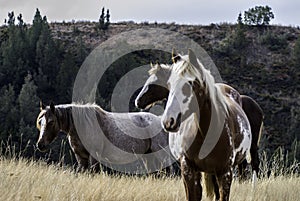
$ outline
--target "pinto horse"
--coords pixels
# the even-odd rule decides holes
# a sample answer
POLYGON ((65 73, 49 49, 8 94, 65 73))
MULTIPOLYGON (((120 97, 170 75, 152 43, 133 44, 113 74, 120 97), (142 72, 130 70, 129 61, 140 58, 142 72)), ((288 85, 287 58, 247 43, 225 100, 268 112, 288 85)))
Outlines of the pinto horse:
POLYGON ((225 91, 220 86, 215 84, 214 80, 209 71, 207 71, 197 59, 193 52, 189 50, 189 55, 182 56, 178 55, 176 60, 171 69, 167 84, 169 89, 167 104, 162 119, 162 125, 166 130, 175 133, 170 133, 170 138, 169 142, 171 147, 172 153, 178 156, 181 162, 181 168, 186 191, 186 196, 188 200, 200 200, 202 197, 201 172, 204 172, 204 182, 207 189, 208 196, 212 197, 215 190, 216 199, 225 200, 229 199, 230 188, 232 180, 233 167, 242 162, 246 157, 248 162, 250 161, 250 148, 252 139, 250 125, 246 115, 240 105, 236 101, 229 96, 224 96, 225 91))
MULTIPOLYGON (((37 118, 37 127, 40 131, 37 146, 40 151, 46 151, 49 147, 50 143, 55 140, 59 132, 63 132, 67 134, 68 140, 77 160, 80 170, 85 170, 94 166, 99 159, 93 154, 91 154, 93 147, 88 147, 87 144, 93 144, 89 141, 96 141, 96 148, 100 156, 111 162, 119 162, 125 158, 117 154, 122 152, 117 152, 116 147, 119 149, 136 157, 140 154, 157 154, 162 165, 169 162, 170 156, 168 145, 168 136, 164 130, 161 129, 159 117, 150 113, 143 112, 121 113, 114 113, 105 111, 99 106, 95 104, 87 104, 83 105, 77 104, 71 104, 55 105, 52 103, 47 107, 41 104, 41 110, 37 118), (85 136, 89 134, 98 135, 101 129, 105 137, 99 138, 90 138, 90 140, 84 142, 85 136), (111 142, 114 146, 108 146, 111 142), (96 117, 94 122, 92 117, 96 117)), ((166 164, 165 167, 170 165, 166 164)))
MULTIPOLYGON (((250 150, 251 156, 251 163, 252 169, 254 173, 254 181, 256 176, 259 172, 259 163, 258 147, 263 126, 263 112, 261 108, 255 100, 248 96, 244 95, 240 95, 239 92, 232 87, 226 84, 222 83, 215 83, 223 90, 221 90, 224 94, 238 103, 243 109, 249 120, 252 134, 252 141, 250 150)), ((162 65, 158 64, 152 65, 151 63, 151 68, 149 71, 149 77, 146 81, 142 89, 139 93, 135 100, 135 104, 137 108, 143 109, 147 109, 151 107, 155 104, 162 101, 166 100, 169 94, 167 83, 169 77, 171 72, 171 66, 166 65, 162 65)), ((247 164, 246 159, 242 163, 237 166, 239 167, 240 179, 246 178, 245 171, 247 164)), ((173 58, 176 58, 177 54, 172 54, 173 58)))

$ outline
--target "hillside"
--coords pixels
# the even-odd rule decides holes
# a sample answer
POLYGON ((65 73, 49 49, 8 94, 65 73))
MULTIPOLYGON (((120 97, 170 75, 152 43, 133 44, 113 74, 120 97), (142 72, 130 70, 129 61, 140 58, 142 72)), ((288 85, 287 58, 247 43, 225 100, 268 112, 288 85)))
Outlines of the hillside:
MULTIPOLYGON (((197 26, 187 25, 147 23, 137 24, 132 22, 116 23, 110 25, 108 30, 102 31, 95 29, 96 24, 89 22, 78 22, 76 23, 56 23, 50 24, 51 30, 54 38, 65 45, 67 49, 75 51, 72 47, 79 41, 83 41, 89 52, 107 39, 122 32, 136 29, 149 28, 160 28, 178 32, 189 37, 198 43, 209 53, 219 70, 224 81, 238 89, 240 93, 249 95, 255 99, 261 106, 265 114, 265 128, 263 134, 262 147, 271 153, 279 146, 283 146, 290 151, 294 151, 292 144, 294 140, 300 138, 300 103, 299 99, 300 87, 300 68, 293 63, 293 53, 296 41, 300 35, 300 28, 277 26, 260 27, 254 26, 247 26, 243 28, 245 36, 246 45, 241 48, 235 45, 236 36, 238 31, 238 25, 226 24, 212 24, 209 26, 197 26)), ((152 60, 148 58, 143 58, 149 61, 152 60)), ((297 158, 300 158, 298 150, 297 158)))

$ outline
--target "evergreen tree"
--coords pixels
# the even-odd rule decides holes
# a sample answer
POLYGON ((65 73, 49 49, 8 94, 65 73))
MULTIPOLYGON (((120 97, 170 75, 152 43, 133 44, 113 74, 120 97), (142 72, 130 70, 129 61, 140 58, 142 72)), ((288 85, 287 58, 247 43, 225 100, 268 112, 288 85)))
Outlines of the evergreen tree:
POLYGON ((23 21, 21 13, 18 17, 19 22, 17 26, 14 23, 14 16, 13 12, 9 14, 8 39, 1 44, 1 60, 0 79, 0 83, 3 87, 3 85, 13 84, 13 85, 17 91, 21 88, 22 81, 21 81, 26 74, 28 67, 28 60, 27 47, 28 47, 26 39, 26 34, 27 28, 23 21))
POLYGON ((39 99, 37 95, 37 87, 34 83, 31 74, 29 74, 25 77, 25 81, 23 85, 17 100, 18 102, 20 119, 18 123, 18 130, 14 135, 15 142, 18 146, 17 147, 21 150, 17 150, 23 155, 31 157, 34 149, 33 144, 37 138, 37 133, 35 121, 37 116, 39 112, 39 99))
POLYGON ((0 111, 0 141, 2 140, 6 140, 9 135, 9 134, 13 134, 16 130, 18 123, 19 119, 17 113, 17 106, 15 101, 16 99, 15 93, 14 89, 12 85, 7 85, 9 86, 4 86, 0 91, 0 106, 1 104, 0 111))
POLYGON ((105 15, 105 9, 103 6, 99 20, 98 29, 102 30, 106 30, 109 27, 110 23, 110 15, 109 10, 108 8, 105 15))
POLYGON ((40 13, 39 9, 36 9, 36 12, 33 21, 32 26, 29 31, 29 38, 30 46, 34 54, 36 48, 36 44, 40 36, 42 30, 43 22, 42 17, 40 13))
POLYGON ((37 116, 39 109, 39 100, 40 100, 37 95, 37 87, 34 83, 32 79, 32 76, 33 75, 29 74, 25 77, 25 81, 18 97, 18 101, 20 113, 20 115, 23 119, 26 125, 35 125, 35 120, 37 116))
POLYGON ((55 101, 57 101, 66 103, 72 101, 73 84, 75 80, 78 69, 78 68, 75 63, 74 58, 71 54, 67 53, 64 60, 61 65, 60 70, 57 77, 57 85, 56 87, 58 96, 58 100, 55 101))
POLYGON ((105 17, 106 19, 105 25, 105 29, 107 29, 109 27, 110 23, 110 16, 109 9, 107 9, 107 12, 105 17))
POLYGON ((39 74, 41 74, 47 79, 42 81, 44 82, 42 83, 37 82, 38 86, 43 86, 45 87, 38 91, 42 91, 41 98, 46 99, 51 99, 51 97, 55 96, 55 86, 56 76, 58 72, 59 68, 60 52, 51 35, 51 32, 46 17, 44 17, 42 23, 42 27, 40 35, 36 45, 36 55, 35 60, 39 74))
POLYGON ((14 26, 15 24, 15 18, 13 10, 12 12, 8 13, 8 18, 7 22, 8 26, 14 26))
POLYGON ((99 29, 104 29, 105 25, 105 9, 103 6, 99 20, 99 29))
POLYGON ((235 31, 235 33, 233 39, 233 44, 234 48, 238 50, 239 51, 244 49, 248 44, 249 43, 246 37, 246 32, 244 24, 242 20, 242 15, 240 12, 237 21, 237 27, 235 31))

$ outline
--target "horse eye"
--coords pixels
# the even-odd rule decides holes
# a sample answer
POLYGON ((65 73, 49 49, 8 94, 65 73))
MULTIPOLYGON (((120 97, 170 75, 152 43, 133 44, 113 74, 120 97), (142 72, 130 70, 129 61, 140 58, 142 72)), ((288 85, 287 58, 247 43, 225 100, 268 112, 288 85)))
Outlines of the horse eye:
POLYGON ((50 125, 54 123, 54 120, 50 119, 51 120, 47 120, 49 121, 46 123, 50 125))

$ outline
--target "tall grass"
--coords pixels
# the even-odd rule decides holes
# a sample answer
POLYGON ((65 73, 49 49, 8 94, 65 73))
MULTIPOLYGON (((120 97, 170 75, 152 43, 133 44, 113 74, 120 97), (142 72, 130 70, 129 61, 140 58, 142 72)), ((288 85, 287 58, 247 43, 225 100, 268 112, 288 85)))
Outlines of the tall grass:
MULTIPOLYGON (((43 200, 47 201, 58 200, 109 200, 167 200, 184 200, 185 196, 183 182, 179 176, 177 177, 136 176, 110 175, 104 172, 97 174, 87 173, 76 173, 73 166, 68 167, 57 164, 48 164, 47 161, 38 161, 31 159, 25 159, 19 156, 17 158, 13 147, 4 151, 8 154, 0 156, 0 201, 13 200, 43 200)), ((283 149, 279 149, 271 158, 273 160, 267 160, 266 155, 262 154, 261 171, 261 176, 256 186, 253 189, 251 180, 243 182, 233 181, 231 192, 231 200, 247 200, 251 201, 272 200, 299 200, 300 194, 299 161, 287 162, 287 156, 283 149)), ((61 148, 63 149, 64 145, 62 143, 61 148)), ((204 196, 203 200, 208 200, 204 196)), ((63 153, 61 159, 63 160, 63 153)))

